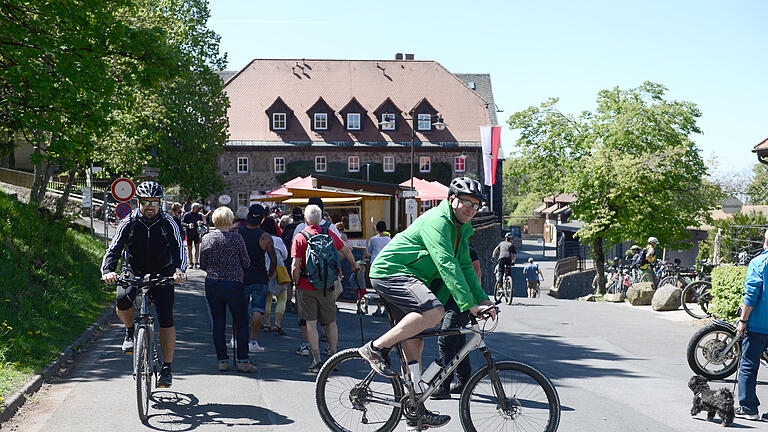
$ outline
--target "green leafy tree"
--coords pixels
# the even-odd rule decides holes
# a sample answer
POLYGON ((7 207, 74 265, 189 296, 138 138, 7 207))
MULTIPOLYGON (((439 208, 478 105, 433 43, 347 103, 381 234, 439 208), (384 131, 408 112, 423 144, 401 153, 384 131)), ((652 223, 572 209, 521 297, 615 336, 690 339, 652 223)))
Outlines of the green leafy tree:
POLYGON ((758 163, 753 166, 753 176, 751 181, 748 185, 746 191, 751 204, 756 205, 764 205, 768 204, 768 165, 758 163))
MULTIPOLYGON (((520 130, 518 145, 521 163, 515 165, 514 175, 522 180, 522 188, 547 194, 562 192, 575 194, 576 200, 572 205, 573 217, 586 223, 577 236, 591 244, 595 262, 604 263, 603 245, 617 243, 626 239, 641 239, 653 234, 667 247, 679 245, 688 235, 687 226, 698 226, 709 218, 709 211, 721 197, 720 190, 702 180, 708 172, 698 149, 689 136, 700 131, 695 121, 701 115, 694 103, 682 101, 669 101, 664 98, 666 90, 662 85, 646 82, 639 87, 627 90, 616 88, 599 91, 595 113, 585 111, 577 116, 562 113, 556 107, 558 99, 550 99, 538 107, 532 107, 512 115, 508 121, 511 128, 520 130)), ((605 291, 603 267, 598 265, 601 292, 605 291)))

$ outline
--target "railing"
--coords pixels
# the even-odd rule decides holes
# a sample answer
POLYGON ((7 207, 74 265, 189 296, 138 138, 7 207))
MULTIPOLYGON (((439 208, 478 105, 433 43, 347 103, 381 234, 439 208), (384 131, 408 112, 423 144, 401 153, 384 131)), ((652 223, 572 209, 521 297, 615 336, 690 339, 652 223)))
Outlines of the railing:
POLYGON ((557 281, 558 277, 564 274, 566 274, 577 270, 581 270, 581 260, 577 256, 572 256, 558 260, 555 265, 553 281, 557 281))

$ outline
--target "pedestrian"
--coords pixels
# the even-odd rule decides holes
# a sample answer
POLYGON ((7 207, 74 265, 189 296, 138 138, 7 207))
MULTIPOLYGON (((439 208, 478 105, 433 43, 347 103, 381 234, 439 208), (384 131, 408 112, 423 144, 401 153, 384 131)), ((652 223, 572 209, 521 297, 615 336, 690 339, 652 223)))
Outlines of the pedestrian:
MULTIPOLYGON (((386 223, 381 220, 376 223, 376 234, 370 238, 366 249, 366 253, 370 258, 368 269, 372 265, 380 251, 391 241, 391 237, 386 232, 387 230, 386 223)), ((372 314, 375 316, 383 316, 384 312, 381 308, 381 302, 377 302, 377 310, 372 314)), ((366 315, 368 312, 368 299, 364 296, 365 292, 362 293, 364 302, 363 311, 366 315)))
MULTIPOLYGON (((301 207, 294 207, 291 216, 291 222, 285 226, 281 238, 288 249, 291 247, 294 233, 296 227, 303 223, 303 213, 301 207)), ((296 304, 294 301, 294 296, 293 283, 296 281, 292 281, 289 285, 287 296, 286 310, 289 312, 297 312, 296 308, 296 304)), ((285 264, 287 269, 290 269, 292 260, 290 250, 285 264)))
POLYGON ((248 207, 241 206, 237 208, 235 214, 235 218, 232 225, 229 229, 229 231, 234 232, 239 232, 239 230, 247 225, 248 207))
POLYGON ((528 294, 528 298, 535 298, 539 290, 540 285, 540 281, 543 281, 543 276, 537 264, 534 264, 534 259, 529 257, 528 263, 523 270, 523 275, 525 276, 527 283, 528 294))
MULTIPOLYGON (((281 238, 277 234, 277 227, 273 218, 269 217, 264 219, 261 226, 268 233, 272 236, 276 257, 277 255, 277 267, 273 277, 270 278, 268 285, 268 291, 266 299, 266 309, 264 318, 265 326, 264 332, 274 332, 285 336, 285 331, 281 328, 281 324, 286 305, 288 287, 291 281, 288 277, 288 272, 285 266, 285 261, 289 253, 281 238), (276 301, 274 327, 270 323, 271 307, 273 297, 276 301), (283 277, 289 280, 279 280, 283 277)), ((270 265, 269 256, 265 257, 267 267, 270 265)))
MULTIPOLYGON (((305 211, 306 228, 298 232, 294 239, 292 247, 292 272, 294 281, 299 281, 295 285, 295 289, 300 290, 299 303, 299 317, 305 321, 312 359, 306 370, 314 373, 319 372, 322 362, 320 356, 317 326, 318 321, 323 325, 329 346, 325 353, 330 356, 336 352, 338 337, 336 321, 335 295, 325 287, 316 287, 310 283, 306 261, 308 256, 316 252, 322 253, 322 250, 318 251, 309 243, 318 244, 320 240, 314 240, 316 236, 328 236, 336 250, 342 253, 348 261, 353 271, 358 272, 359 268, 352 254, 337 235, 327 227, 321 226, 322 221, 322 211, 318 205, 308 205, 305 211)), ((333 286, 331 281, 325 279, 323 283, 329 283, 333 286)))
POLYGON ((192 207, 192 201, 190 197, 188 197, 184 205, 184 213, 191 211, 192 207))
POLYGON ((656 289, 656 283, 654 271, 654 264, 656 260, 656 250, 658 246, 658 239, 655 237, 649 237, 647 246, 640 251, 636 258, 635 264, 639 269, 642 274, 642 281, 649 281, 653 283, 653 288, 656 289))
POLYGON ((182 222, 184 226, 186 234, 188 258, 189 257, 190 268, 199 267, 200 243, 201 238, 199 230, 203 220, 200 210, 201 207, 199 203, 193 203, 190 211, 184 214, 182 218, 182 222), (193 247, 194 249, 194 256, 193 253, 193 247))
POLYGON ((182 210, 183 208, 181 204, 175 201, 171 206, 172 212, 172 217, 178 228, 180 233, 182 234, 182 239, 184 231, 183 225, 181 221, 182 216, 182 210))
POLYGON ((225 340, 226 314, 227 307, 237 328, 237 340, 236 367, 239 372, 254 372, 258 369, 249 362, 248 353, 248 325, 247 306, 243 284, 243 271, 250 266, 250 261, 244 240, 240 234, 228 231, 235 217, 229 207, 220 207, 213 212, 212 219, 217 231, 206 235, 201 242, 200 268, 206 272, 205 293, 211 315, 213 340, 218 362, 218 371, 227 371, 230 366, 225 340))
MULTIPOLYGON (((757 378, 761 355, 768 347, 768 280, 764 274, 768 269, 768 229, 764 237, 763 252, 751 260, 748 266, 745 281, 745 292, 737 330, 742 339, 741 356, 737 380, 738 384, 738 399, 739 405, 735 413, 736 417, 752 420, 760 420, 758 413, 759 401, 756 394, 757 378)), ((762 415, 762 420, 768 420, 768 411, 762 415)))

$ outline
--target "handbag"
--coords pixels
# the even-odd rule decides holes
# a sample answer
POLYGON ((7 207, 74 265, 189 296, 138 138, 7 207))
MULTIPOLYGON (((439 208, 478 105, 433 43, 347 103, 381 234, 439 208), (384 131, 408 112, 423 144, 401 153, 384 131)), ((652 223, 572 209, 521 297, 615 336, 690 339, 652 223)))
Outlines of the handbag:
POLYGON ((277 278, 278 284, 286 284, 291 282, 291 279, 289 274, 285 266, 277 266, 276 269, 277 278))

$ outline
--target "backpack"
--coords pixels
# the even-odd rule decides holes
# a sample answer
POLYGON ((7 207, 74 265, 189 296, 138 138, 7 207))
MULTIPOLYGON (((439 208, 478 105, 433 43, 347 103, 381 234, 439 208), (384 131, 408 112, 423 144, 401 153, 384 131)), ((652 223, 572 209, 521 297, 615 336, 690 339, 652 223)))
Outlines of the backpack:
POLYGON ((646 260, 647 248, 643 248, 634 258, 634 262, 633 264, 638 267, 643 266, 646 262, 646 260))
POLYGON ((330 235, 327 227, 323 226, 320 233, 313 235, 309 234, 305 229, 300 232, 307 240, 307 248, 305 256, 305 267, 306 277, 314 288, 323 290, 323 295, 325 295, 329 288, 333 292, 334 284, 340 272, 340 264, 337 250, 330 235))

